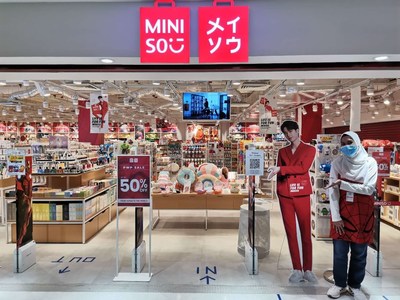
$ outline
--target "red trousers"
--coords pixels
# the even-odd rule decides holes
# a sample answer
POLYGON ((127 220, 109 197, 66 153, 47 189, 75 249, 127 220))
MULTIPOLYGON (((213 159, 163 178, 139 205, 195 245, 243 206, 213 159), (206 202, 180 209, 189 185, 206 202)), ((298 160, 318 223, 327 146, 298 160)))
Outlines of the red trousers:
POLYGON ((305 196, 289 198, 287 197, 279 196, 279 201, 283 220, 288 241, 289 249, 294 270, 302 270, 306 271, 308 270, 312 271, 312 251, 311 228, 311 213, 310 196, 305 196), (299 224, 301 236, 303 260, 303 267, 302 265, 300 257, 299 243, 297 238, 296 223, 296 215, 299 224))

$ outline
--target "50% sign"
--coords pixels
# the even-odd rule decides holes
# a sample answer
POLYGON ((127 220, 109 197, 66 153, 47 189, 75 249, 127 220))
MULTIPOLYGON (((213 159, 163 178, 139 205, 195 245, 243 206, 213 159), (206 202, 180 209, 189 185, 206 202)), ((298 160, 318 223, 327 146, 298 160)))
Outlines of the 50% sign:
POLYGON ((147 180, 145 179, 121 179, 120 182, 120 191, 123 192, 130 192, 128 191, 137 192, 147 192, 148 188, 147 180))

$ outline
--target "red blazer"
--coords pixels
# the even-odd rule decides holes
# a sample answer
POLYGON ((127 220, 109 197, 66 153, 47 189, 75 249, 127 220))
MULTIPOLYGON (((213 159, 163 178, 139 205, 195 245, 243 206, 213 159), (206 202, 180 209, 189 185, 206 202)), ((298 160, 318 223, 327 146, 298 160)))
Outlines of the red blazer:
POLYGON ((293 155, 290 145, 279 150, 277 164, 280 168, 280 171, 277 175, 277 194, 286 197, 306 196, 312 194, 312 188, 310 180, 309 171, 312 165, 316 152, 316 148, 301 142, 293 155))

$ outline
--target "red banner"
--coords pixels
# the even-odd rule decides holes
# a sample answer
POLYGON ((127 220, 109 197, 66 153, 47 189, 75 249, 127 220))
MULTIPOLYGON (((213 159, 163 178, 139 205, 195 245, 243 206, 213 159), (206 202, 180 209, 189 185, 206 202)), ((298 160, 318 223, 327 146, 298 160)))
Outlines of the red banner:
POLYGON ((189 63, 190 57, 190 9, 182 7, 175 7, 175 2, 172 0, 166 1, 156 0, 153 7, 149 8, 145 7, 140 8, 140 55, 142 63, 189 63), (160 2, 166 3, 170 3, 171 7, 157 7, 160 2))
POLYGON ((118 185, 117 189, 118 195, 118 206, 150 206, 150 183, 151 173, 150 156, 145 155, 141 156, 121 155, 123 156, 117 156, 118 180, 118 185))
POLYGON ((222 1, 214 1, 214 6, 210 7, 199 7, 199 34, 199 63, 206 63, 229 62, 248 62, 248 47, 249 25, 249 10, 247 6, 233 6, 233 1, 230 1, 232 6, 216 6, 217 3, 222 1))

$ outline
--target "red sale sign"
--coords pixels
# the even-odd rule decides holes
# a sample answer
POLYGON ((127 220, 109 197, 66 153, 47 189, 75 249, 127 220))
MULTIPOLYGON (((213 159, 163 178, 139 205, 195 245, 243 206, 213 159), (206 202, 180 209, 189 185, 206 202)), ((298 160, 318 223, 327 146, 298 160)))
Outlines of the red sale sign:
POLYGON ((174 0, 156 0, 153 8, 144 7, 140 8, 140 55, 142 63, 189 63, 190 57, 190 8, 176 7, 174 0), (166 3, 170 3, 172 7, 157 7, 160 2, 166 3))
POLYGON ((199 63, 206 63, 229 62, 248 62, 248 47, 249 25, 249 10, 247 6, 233 6, 233 1, 230 1, 232 6, 217 6, 217 2, 228 2, 215 0, 212 7, 199 7, 199 21, 198 25, 199 31, 199 63))
POLYGON ((390 152, 386 151, 382 152, 372 152, 372 157, 377 161, 378 169, 378 176, 385 177, 389 177, 390 175, 390 152))
POLYGON ((123 155, 121 156, 117 156, 117 173, 118 179, 117 190, 118 206, 150 206, 150 183, 151 173, 150 156, 142 155, 135 156, 127 155, 123 155))

